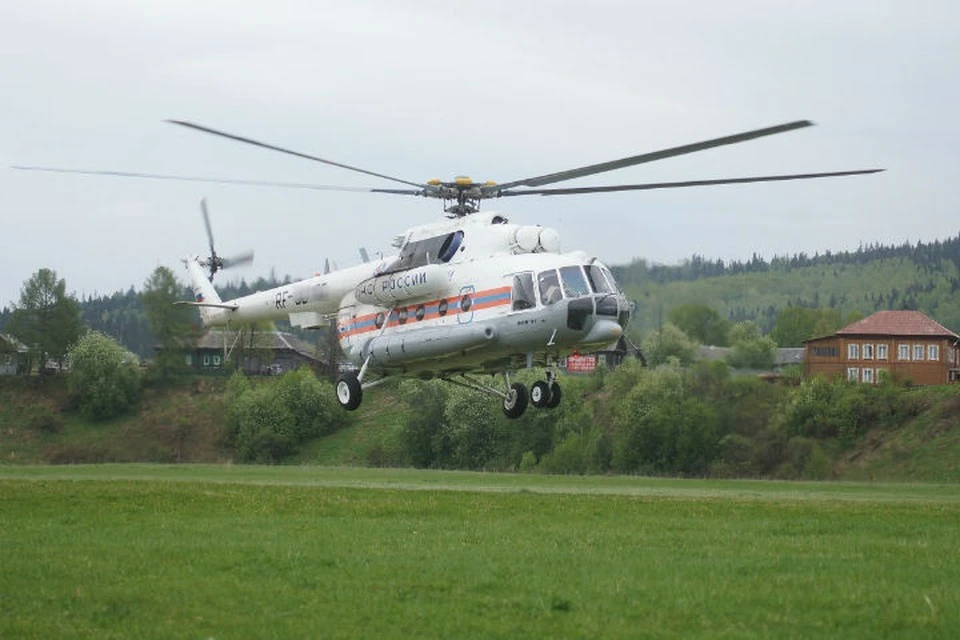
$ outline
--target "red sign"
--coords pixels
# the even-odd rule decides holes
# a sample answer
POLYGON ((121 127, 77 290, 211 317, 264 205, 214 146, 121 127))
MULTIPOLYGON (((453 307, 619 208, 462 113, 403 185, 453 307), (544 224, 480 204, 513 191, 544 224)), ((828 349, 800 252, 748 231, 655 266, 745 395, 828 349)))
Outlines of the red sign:
POLYGON ((597 362, 596 355, 572 355, 567 357, 566 371, 576 373, 589 373, 596 370, 597 362))

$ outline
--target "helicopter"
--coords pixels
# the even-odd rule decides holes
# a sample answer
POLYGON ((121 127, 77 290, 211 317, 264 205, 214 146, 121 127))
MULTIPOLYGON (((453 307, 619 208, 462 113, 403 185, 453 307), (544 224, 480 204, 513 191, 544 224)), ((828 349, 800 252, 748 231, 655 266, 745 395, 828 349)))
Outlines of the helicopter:
POLYGON ((441 199, 446 218, 411 228, 394 239, 395 254, 230 300, 221 300, 211 281, 219 270, 252 260, 251 253, 224 259, 216 253, 205 200, 202 205, 211 255, 183 258, 195 299, 183 302, 198 308, 204 327, 282 319, 299 328, 321 328, 333 321, 339 346, 351 368, 338 376, 335 386, 336 401, 347 411, 359 408, 366 390, 397 376, 436 378, 495 396, 507 418, 519 418, 529 406, 548 410, 559 405, 562 395, 557 373, 563 357, 598 351, 623 341, 632 306, 606 264, 582 251, 561 251, 560 235, 554 228, 512 223, 500 212, 481 210, 483 200, 530 195, 553 196, 836 177, 876 173, 884 169, 871 169, 600 186, 548 187, 557 183, 808 127, 814 123, 802 120, 504 183, 477 182, 466 176, 422 182, 402 179, 182 120, 168 120, 171 124, 354 172, 403 186, 366 188, 204 178, 110 171, 86 171, 17 166, 22 169, 368 192, 441 199), (518 370, 535 367, 545 370, 545 377, 527 386, 510 378, 518 370), (482 379, 485 375, 503 378, 501 387, 482 379))

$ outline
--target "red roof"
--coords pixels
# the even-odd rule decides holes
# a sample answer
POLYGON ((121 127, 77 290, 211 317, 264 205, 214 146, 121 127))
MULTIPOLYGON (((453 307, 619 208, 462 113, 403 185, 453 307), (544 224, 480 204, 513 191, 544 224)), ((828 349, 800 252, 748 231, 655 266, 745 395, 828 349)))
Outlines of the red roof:
POLYGON ((915 337, 920 336, 940 336, 960 339, 960 336, 918 311, 904 310, 886 310, 876 312, 868 317, 853 323, 837 331, 835 335, 886 335, 915 337))

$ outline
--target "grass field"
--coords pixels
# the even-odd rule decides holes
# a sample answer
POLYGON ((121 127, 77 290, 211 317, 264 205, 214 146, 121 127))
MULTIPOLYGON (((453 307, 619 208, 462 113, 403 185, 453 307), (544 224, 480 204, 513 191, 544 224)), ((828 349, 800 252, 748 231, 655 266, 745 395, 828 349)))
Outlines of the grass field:
POLYGON ((960 486, 736 481, 691 481, 612 477, 563 477, 308 467, 98 465, 70 467, 0 466, 0 637, 193 638, 435 637, 570 638, 667 637, 960 637, 960 486))

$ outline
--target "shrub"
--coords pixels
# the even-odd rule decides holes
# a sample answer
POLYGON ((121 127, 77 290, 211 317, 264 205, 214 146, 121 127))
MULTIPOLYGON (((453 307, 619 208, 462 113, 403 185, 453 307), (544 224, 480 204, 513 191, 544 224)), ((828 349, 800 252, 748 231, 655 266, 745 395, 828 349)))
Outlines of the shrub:
POLYGON ((85 334, 70 351, 71 372, 69 380, 69 391, 72 399, 82 414, 89 419, 103 419, 117 416, 135 406, 139 399, 141 390, 141 379, 138 358, 112 338, 94 330, 85 334))
POLYGON ((307 369, 287 373, 278 380, 268 380, 255 386, 240 373, 233 374, 227 385, 228 412, 223 439, 224 445, 233 449, 237 461, 270 463, 279 461, 295 452, 298 445, 306 440, 333 432, 344 424, 346 417, 336 405, 332 387, 328 382, 319 380, 307 369))

